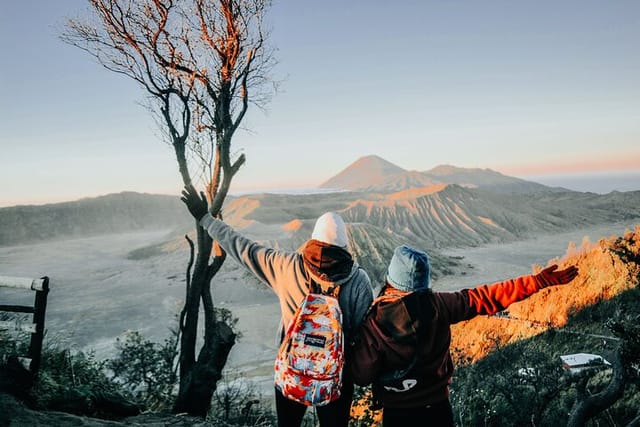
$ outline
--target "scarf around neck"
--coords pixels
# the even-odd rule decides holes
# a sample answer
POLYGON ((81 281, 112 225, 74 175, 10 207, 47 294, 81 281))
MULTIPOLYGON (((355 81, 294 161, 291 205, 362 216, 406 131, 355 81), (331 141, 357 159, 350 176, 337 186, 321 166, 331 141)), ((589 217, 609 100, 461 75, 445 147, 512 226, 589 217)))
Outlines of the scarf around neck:
POLYGON ((314 279, 318 279, 325 282, 332 282, 336 284, 341 284, 351 276, 354 264, 352 256, 346 249, 313 239, 311 239, 303 246, 302 253, 303 261, 305 266, 314 279))

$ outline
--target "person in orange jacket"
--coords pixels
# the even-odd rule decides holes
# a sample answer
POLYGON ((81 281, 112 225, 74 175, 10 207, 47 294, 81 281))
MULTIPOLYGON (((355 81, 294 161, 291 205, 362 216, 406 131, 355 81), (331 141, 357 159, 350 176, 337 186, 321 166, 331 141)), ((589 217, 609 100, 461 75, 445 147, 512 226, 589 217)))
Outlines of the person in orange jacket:
POLYGON ((449 397, 449 385, 454 369, 450 351, 451 334, 450 325, 480 315, 491 315, 503 310, 513 303, 523 300, 545 287, 569 283, 578 275, 578 269, 574 266, 559 271, 555 264, 534 275, 524 276, 492 284, 454 292, 435 292, 430 289, 430 266, 428 254, 405 245, 396 248, 387 270, 386 285, 363 321, 353 355, 352 372, 355 383, 362 386, 372 384, 374 399, 383 405, 383 427, 401 426, 406 427, 427 425, 442 426, 453 426, 453 415, 449 397))

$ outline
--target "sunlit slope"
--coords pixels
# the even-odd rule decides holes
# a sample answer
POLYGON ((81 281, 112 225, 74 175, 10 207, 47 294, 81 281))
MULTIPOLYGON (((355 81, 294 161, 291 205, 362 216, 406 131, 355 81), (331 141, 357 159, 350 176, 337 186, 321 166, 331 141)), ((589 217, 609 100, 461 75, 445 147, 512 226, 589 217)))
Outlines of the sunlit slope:
POLYGON ((390 230, 405 239, 422 243, 429 247, 474 246, 487 243, 511 241, 541 233, 565 231, 588 225, 626 220, 640 217, 640 193, 631 194, 623 193, 599 196, 588 193, 547 193, 536 197, 529 195, 505 195, 483 192, 454 185, 439 185, 420 189, 414 189, 388 195, 357 199, 341 212, 347 222, 372 224, 386 230, 390 230))
MULTIPOLYGON (((635 230, 627 232, 624 236, 607 238, 594 243, 584 242, 579 246, 570 244, 565 255, 560 259, 550 260, 549 264, 556 263, 562 268, 572 265, 578 265, 580 273, 577 278, 569 284, 562 286, 549 287, 521 302, 511 305, 502 316, 480 316, 468 321, 457 324, 452 327, 453 340, 452 345, 457 357, 470 358, 476 360, 484 356, 497 345, 502 345, 535 335, 555 327, 559 333, 563 333, 562 327, 566 324, 568 317, 583 308, 614 297, 627 290, 638 286, 640 282, 640 225, 635 230)), ((546 266, 536 266, 531 273, 535 273, 546 266)))
POLYGON ((510 236, 509 231, 498 225, 490 217, 480 214, 487 210, 482 201, 475 201, 470 193, 459 187, 455 188, 438 186, 431 191, 426 191, 420 194, 394 193, 380 200, 357 200, 341 213, 347 222, 360 222, 374 224, 384 229, 390 230, 405 238, 415 241, 429 242, 429 247, 439 247, 460 244, 472 245, 488 242, 500 238, 505 239, 510 236))

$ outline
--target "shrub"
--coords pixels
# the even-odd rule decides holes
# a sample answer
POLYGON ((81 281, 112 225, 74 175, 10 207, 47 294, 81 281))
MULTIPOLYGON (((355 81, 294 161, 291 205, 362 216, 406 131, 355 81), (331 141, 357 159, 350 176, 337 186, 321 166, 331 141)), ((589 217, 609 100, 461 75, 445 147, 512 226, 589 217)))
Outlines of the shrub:
POLYGON ((263 397, 257 392, 252 384, 242 380, 237 376, 230 378, 228 374, 222 380, 218 382, 217 388, 213 395, 211 407, 209 414, 208 419, 213 425, 222 427, 241 426, 264 427, 276 425, 276 416, 270 408, 265 407, 263 397))
POLYGON ((170 338, 160 345, 147 340, 137 331, 130 331, 122 338, 117 339, 116 347, 119 352, 115 358, 105 363, 112 373, 113 381, 122 385, 138 401, 143 403, 145 407, 154 410, 163 410, 172 406, 177 378, 175 367, 176 349, 174 340, 170 338))

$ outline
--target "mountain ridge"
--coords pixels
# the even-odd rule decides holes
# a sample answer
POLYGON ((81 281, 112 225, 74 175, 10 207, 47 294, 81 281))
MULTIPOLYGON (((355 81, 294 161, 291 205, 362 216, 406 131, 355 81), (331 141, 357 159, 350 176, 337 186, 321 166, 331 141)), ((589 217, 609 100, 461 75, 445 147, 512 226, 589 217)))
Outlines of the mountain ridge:
POLYGON ((424 171, 410 171, 402 168, 376 155, 370 155, 359 158, 337 174, 320 184, 319 188, 333 188, 352 191, 393 192, 405 189, 423 187, 439 184, 456 184, 501 193, 525 193, 570 191, 565 189, 550 187, 537 183, 505 175, 487 168, 464 168, 451 165, 438 165, 431 169, 424 171))
MULTIPOLYGON (((301 196, 266 195, 248 196, 235 200, 234 204, 256 206, 242 217, 236 215, 240 210, 225 211, 225 221, 236 224, 251 220, 251 230, 245 229, 243 233, 250 232, 253 239, 267 239, 269 245, 294 251, 310 236, 313 224, 318 215, 329 210, 337 211, 345 219, 351 238, 351 249, 371 261, 363 261, 364 267, 370 269, 378 279, 383 271, 377 267, 390 258, 394 246, 404 243, 427 249, 431 252, 452 248, 474 247, 487 244, 512 242, 551 233, 558 233, 601 224, 640 221, 640 192, 614 193, 607 195, 573 192, 552 192, 535 195, 492 193, 453 184, 442 184, 420 189, 413 188, 394 193, 377 193, 355 192, 301 196), (255 228, 258 224, 277 225, 282 234, 280 238, 264 228, 255 228), (293 223, 297 226, 282 230, 283 226, 293 223), (252 199, 259 200, 259 205, 254 205, 252 199)), ((440 269, 445 271, 450 260, 443 257, 440 269)))
POLYGON ((178 197, 131 192, 120 192, 92 198, 84 198, 74 201, 40 205, 22 205, 0 208, 0 246, 7 246, 60 238, 80 237, 84 236, 165 228, 169 229, 183 227, 191 223, 185 213, 185 209, 178 197))

